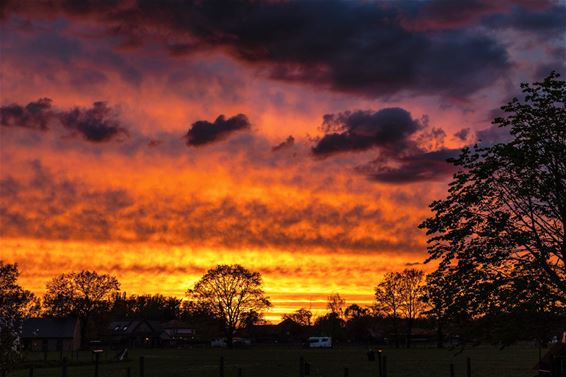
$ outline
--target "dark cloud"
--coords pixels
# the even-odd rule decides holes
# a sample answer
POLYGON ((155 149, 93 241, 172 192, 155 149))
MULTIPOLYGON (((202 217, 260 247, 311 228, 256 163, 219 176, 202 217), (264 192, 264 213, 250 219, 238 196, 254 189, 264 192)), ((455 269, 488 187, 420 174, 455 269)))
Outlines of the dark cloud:
POLYGON ((471 129, 469 128, 464 128, 455 133, 454 136, 458 139, 462 141, 466 141, 467 140, 469 135, 470 135, 471 129))
POLYGON ((109 141, 114 139, 118 140, 129 135, 127 129, 122 126, 115 111, 104 102, 95 102, 91 108, 83 108, 75 107, 74 109, 66 110, 56 109, 52 107, 52 100, 48 98, 43 98, 23 106, 15 104, 0 107, 0 124, 5 127, 20 127, 34 129, 45 130, 49 129, 50 124, 62 126, 63 128, 72 132, 71 136, 77 135, 88 141, 97 143, 109 141))
POLYGON ((487 146, 499 143, 504 143, 510 141, 511 135, 508 128, 495 126, 493 125, 489 127, 476 132, 476 138, 479 143, 485 146, 487 146))
POLYGON ((387 183, 409 183, 441 179, 454 172, 453 168, 446 160, 457 155, 458 150, 448 149, 444 147, 445 132, 442 128, 428 127, 428 117, 424 116, 421 120, 415 120, 408 111, 400 108, 386 108, 376 112, 366 111, 358 111, 324 115, 322 128, 326 133, 312 148, 313 156, 326 157, 345 152, 357 152, 369 150, 375 150, 378 155, 376 159, 366 164, 356 167, 356 171, 366 176, 371 180, 387 183))
POLYGON ((410 136, 423 127, 420 122, 413 119, 408 111, 400 108, 386 108, 376 112, 368 111, 349 111, 341 113, 324 115, 322 127, 326 134, 316 144, 312 149, 312 153, 316 156, 324 157, 340 153, 362 151, 377 147, 381 149, 394 149, 399 150, 407 148, 407 142, 410 136))
POLYGON ((559 4, 541 9, 528 9, 524 7, 515 6, 508 12, 491 15, 485 19, 484 24, 488 25, 493 28, 505 28, 519 30, 525 32, 536 32, 536 35, 542 38, 562 39, 566 30, 565 22, 566 16, 566 6, 559 4))
POLYGON ((225 139, 232 133, 243 130, 250 129, 251 125, 245 114, 239 114, 227 119, 222 115, 218 116, 216 120, 212 123, 205 120, 201 120, 193 123, 185 136, 187 146, 201 146, 225 139))
POLYGON ((393 160, 394 167, 381 159, 372 162, 356 169, 361 173, 367 175, 369 179, 383 183, 398 184, 412 183, 426 181, 431 181, 443 179, 452 174, 456 171, 455 167, 446 161, 450 158, 458 157, 460 149, 442 149, 437 151, 416 153, 393 160))
POLYGON ((0 107, 0 125, 7 127, 20 127, 34 129, 47 130, 49 122, 51 121, 54 115, 52 108, 52 100, 48 98, 42 98, 29 103, 25 106, 14 104, 0 107))
MULTIPOLYGON (((412 29, 403 22, 417 6, 413 1, 398 2, 393 5, 379 2, 355 2, 343 0, 289 2, 285 1, 221 0, 179 2, 175 1, 158 2, 152 1, 124 2, 119 6, 81 7, 82 11, 78 13, 64 1, 11 3, 7 8, 16 13, 28 13, 92 17, 102 24, 105 30, 129 46, 139 45, 148 40, 161 40, 174 56, 209 50, 221 50, 255 67, 273 79, 309 84, 337 91, 373 97, 385 97, 397 94, 434 94, 454 97, 464 97, 492 83, 504 75, 510 65, 505 47, 492 36, 471 28, 438 30, 433 33, 412 29)), ((445 1, 443 7, 450 7, 445 1)))
POLYGON ((59 113, 60 120, 63 126, 68 129, 78 133, 86 140, 93 142, 105 142, 116 138, 128 136, 128 131, 122 127, 112 109, 108 107, 105 102, 95 102, 91 108, 84 109, 78 108, 68 111, 59 113))
POLYGON ((295 140, 295 138, 294 137, 290 135, 287 139, 279 144, 272 147, 272 151, 275 152, 293 147, 295 140))

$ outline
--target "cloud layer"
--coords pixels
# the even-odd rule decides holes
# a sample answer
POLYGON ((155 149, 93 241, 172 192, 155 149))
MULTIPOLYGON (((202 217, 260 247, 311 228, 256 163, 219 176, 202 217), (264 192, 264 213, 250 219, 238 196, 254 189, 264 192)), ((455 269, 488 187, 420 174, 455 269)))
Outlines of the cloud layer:
POLYGON ((52 126, 60 126, 71 133, 66 136, 79 136, 88 142, 98 143, 127 138, 129 134, 126 128, 122 126, 114 110, 104 102, 95 102, 91 108, 81 108, 77 107, 67 110, 59 110, 52 107, 52 100, 48 98, 42 98, 29 103, 25 106, 13 104, 0 107, 0 125, 7 127, 19 127, 46 131, 52 126))

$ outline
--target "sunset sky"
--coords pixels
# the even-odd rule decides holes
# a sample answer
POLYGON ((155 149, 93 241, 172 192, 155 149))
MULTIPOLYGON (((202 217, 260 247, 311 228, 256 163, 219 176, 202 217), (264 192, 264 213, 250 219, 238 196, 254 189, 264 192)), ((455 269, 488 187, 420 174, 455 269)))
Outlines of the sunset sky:
POLYGON ((566 3, 559 1, 482 0, 378 1, 364 0, 118 1, 7 0, 0 7, 0 259, 20 264, 22 285, 41 295, 48 280, 58 274, 85 269, 116 275, 127 293, 159 293, 181 297, 204 272, 220 263, 238 263, 262 274, 266 291, 275 305, 267 317, 271 320, 300 307, 323 309, 328 294, 339 293, 352 303, 370 304, 375 286, 384 273, 412 266, 429 270, 434 266, 420 265, 426 258, 426 235, 416 227, 429 214, 428 203, 445 196, 453 169, 444 161, 466 145, 502 141, 507 135, 489 124, 502 104, 520 93, 519 82, 540 80, 553 70, 565 74, 566 48, 565 31, 566 3))

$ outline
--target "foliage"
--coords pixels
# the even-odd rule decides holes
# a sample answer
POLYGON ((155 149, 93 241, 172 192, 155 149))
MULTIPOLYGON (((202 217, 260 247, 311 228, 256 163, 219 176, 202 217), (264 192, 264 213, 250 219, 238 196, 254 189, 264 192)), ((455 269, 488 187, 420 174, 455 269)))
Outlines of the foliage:
POLYGON ((221 322, 227 340, 228 346, 232 346, 234 332, 243 326, 248 313, 252 311, 260 313, 272 305, 265 295, 262 286, 262 279, 260 273, 250 271, 240 265, 219 265, 210 270, 195 283, 193 288, 187 291, 187 295, 199 306, 204 307, 221 322))
POLYGON ((29 291, 25 290, 16 283, 19 276, 19 272, 17 264, 7 264, 0 260, 0 373, 4 374, 15 366, 17 362, 21 359, 21 326, 22 320, 26 315, 26 308, 34 298, 33 294, 29 291))
POLYGON ((44 308, 47 315, 58 317, 75 317, 81 319, 81 337, 83 342, 86 341, 86 335, 91 319, 109 311, 111 307, 113 298, 120 288, 120 285, 116 277, 106 274, 99 274, 93 271, 82 271, 77 272, 62 274, 52 279, 47 285, 47 289, 44 299, 44 308))
POLYGON ((564 232, 566 220, 566 83, 558 79, 559 75, 553 72, 544 81, 521 85, 525 100, 514 99, 502 108, 506 115, 495 119, 493 124, 508 130, 511 138, 510 142, 464 149, 459 157, 452 161, 459 169, 450 185, 448 197, 430 204, 434 215, 419 226, 426 229, 429 236, 429 260, 439 261, 438 271, 432 276, 433 283, 451 296, 442 298, 444 309, 453 314, 466 315, 475 318, 519 312, 550 312, 566 305, 566 237, 564 232))

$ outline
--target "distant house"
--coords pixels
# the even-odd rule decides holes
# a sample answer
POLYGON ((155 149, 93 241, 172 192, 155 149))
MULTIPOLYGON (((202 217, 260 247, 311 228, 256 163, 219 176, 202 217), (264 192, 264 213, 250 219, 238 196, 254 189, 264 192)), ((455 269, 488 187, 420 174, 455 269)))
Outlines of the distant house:
POLYGON ((141 320, 135 320, 115 321, 110 323, 109 330, 111 344, 115 346, 133 347, 152 347, 160 344, 160 337, 162 330, 158 322, 139 319, 141 320))
POLYGON ((23 321, 22 337, 24 348, 33 351, 75 351, 80 348, 81 342, 80 321, 75 318, 30 318, 23 321))
POLYGON ((177 320, 173 320, 161 324, 162 331, 160 335, 161 343, 171 346, 177 346, 193 342, 195 339, 195 330, 185 322, 177 320))
POLYGON ((552 345, 548 351, 535 367, 538 371, 538 377, 566 377, 566 332, 564 332, 562 336, 562 342, 552 345))
POLYGON ((254 339, 258 343, 303 343, 313 331, 311 326, 303 326, 290 319, 286 319, 277 324, 255 325, 246 330, 242 331, 242 335, 248 336, 254 339))

